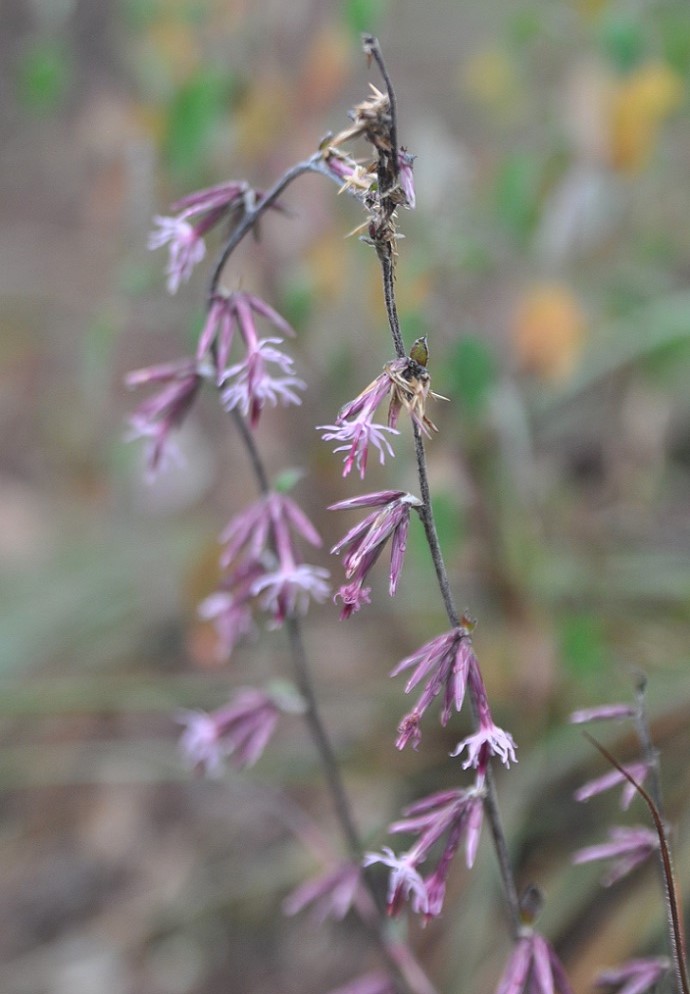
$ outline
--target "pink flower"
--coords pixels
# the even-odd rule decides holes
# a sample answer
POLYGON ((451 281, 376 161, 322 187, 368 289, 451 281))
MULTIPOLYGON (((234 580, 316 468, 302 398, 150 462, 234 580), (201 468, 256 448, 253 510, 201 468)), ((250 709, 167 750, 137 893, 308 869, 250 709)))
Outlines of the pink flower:
POLYGON ((450 754, 454 758, 467 749, 467 757, 463 763, 465 769, 472 767, 481 771, 485 770, 489 754, 497 756, 508 768, 511 762, 516 763, 517 759, 515 752, 516 745, 511 735, 490 721, 482 723, 479 731, 463 739, 450 754))
POLYGON ((405 196, 406 203, 405 206, 413 210, 416 205, 413 174, 413 165, 415 156, 408 153, 406 149, 402 148, 398 150, 398 178, 399 184, 405 196))
POLYGON ((602 880, 603 886, 610 886, 633 870, 659 848, 659 841, 656 833, 645 827, 639 826, 634 828, 614 827, 609 830, 610 842, 583 848, 572 855, 572 862, 578 864, 603 859, 613 859, 614 863, 610 871, 602 880))
POLYGON ((428 910, 428 898, 425 884, 416 867, 416 859, 414 854, 402 854, 399 858, 389 847, 383 846, 381 853, 366 853, 363 860, 363 866, 367 867, 377 863, 381 863, 390 869, 387 902, 387 910, 389 915, 396 915, 404 901, 411 900, 412 907, 415 912, 426 914, 428 910))
MULTIPOLYGON (((236 328, 238 329, 248 353, 252 354, 260 349, 260 342, 254 319, 255 313, 266 319, 285 335, 294 336, 294 331, 286 320, 265 302, 255 295, 240 291, 227 294, 218 291, 213 298, 197 347, 197 358, 200 362, 212 351, 217 373, 217 380, 220 385, 228 376, 228 363, 236 328)), ((292 361, 279 353, 282 361, 291 366, 292 361)), ((273 344, 283 339, 270 339, 273 344)))
POLYGON ((387 541, 391 537, 391 556, 389 578, 389 594, 394 597, 403 565, 409 524, 410 508, 421 506, 421 500, 403 491, 382 491, 339 502, 331 506, 328 510, 340 510, 367 507, 379 508, 350 530, 331 550, 332 555, 347 550, 343 560, 346 578, 350 582, 340 589, 338 596, 343 598, 344 603, 356 603, 358 608, 368 593, 368 588, 363 588, 363 582, 380 555, 387 541))
POLYGON ((226 369, 223 378, 224 388, 221 395, 223 404, 228 411, 238 408, 253 429, 257 426, 262 411, 267 404, 274 407, 280 404, 284 406, 301 405, 301 399, 295 391, 306 389, 306 383, 293 375, 294 361, 274 346, 283 340, 275 338, 259 339, 243 360, 226 369), (289 375, 277 376, 268 370, 268 365, 274 365, 289 375))
POLYGON ((450 789, 437 792, 406 807, 403 811, 405 817, 389 826, 389 833, 405 832, 419 835, 413 851, 420 863, 424 861, 435 844, 444 834, 448 834, 449 840, 443 855, 448 859, 448 851, 453 857, 461 840, 465 837, 466 862, 469 869, 473 866, 479 841, 483 817, 483 807, 484 787, 478 786, 466 789, 450 789))
POLYGON ((180 713, 180 720, 186 726, 180 740, 180 749, 194 769, 210 775, 218 775, 221 771, 225 758, 230 757, 238 769, 253 765, 261 756, 275 729, 281 710, 277 697, 253 688, 245 688, 238 691, 233 700, 228 705, 213 712, 189 711, 180 713))
POLYGON ((290 916, 300 912, 306 907, 311 906, 315 922, 320 925, 329 917, 339 921, 344 918, 355 902, 356 896, 361 884, 361 869, 357 864, 343 862, 326 873, 305 882, 290 894, 283 902, 283 912, 290 916))
POLYGON ((633 706, 624 704, 613 704, 611 705, 603 705, 573 712, 570 717, 570 722, 575 724, 586 723, 592 721, 617 719, 634 717, 637 711, 633 706))
POLYGON ((188 281, 194 268, 205 256, 205 244, 197 228, 182 218, 155 216, 154 221, 158 228, 151 233, 148 242, 149 249, 154 250, 165 245, 169 245, 169 259, 167 269, 167 288, 170 294, 176 293, 181 283, 188 281))
POLYGON ((223 547, 221 565, 229 571, 219 590, 204 602, 204 614, 215 621, 224 648, 229 653, 240 636, 251 630, 251 603, 258 599, 262 608, 269 613, 274 624, 282 624, 286 617, 306 611, 310 598, 322 602, 330 592, 327 580, 329 573, 325 568, 303 564, 293 537, 294 531, 312 545, 319 546, 322 541, 313 525, 294 500, 282 493, 269 492, 233 518, 220 536, 223 547))
POLYGON ((573 994, 572 989, 561 963, 549 942, 539 933, 530 931, 517 940, 495 994, 573 994))
POLYGON ((229 182, 188 195, 171 206, 177 217, 156 216, 153 221, 159 227, 150 234, 148 248, 153 250, 169 244, 169 260, 167 268, 167 286, 170 293, 174 293, 178 290, 180 283, 188 280, 196 264, 202 260, 205 254, 204 235, 231 212, 241 206, 246 209, 253 205, 256 193, 244 182, 229 182), (193 226, 188 219, 201 215, 193 226))
POLYGON ((184 359, 173 362, 149 367, 130 372, 124 380, 128 389, 151 384, 162 386, 159 391, 139 406, 128 419, 130 430, 128 439, 144 438, 149 439, 147 458, 147 470, 149 477, 155 476, 165 458, 174 454, 170 442, 171 432, 182 424, 192 406, 202 382, 202 378, 193 359, 184 359))
POLYGON ((450 755, 454 757, 459 755, 466 749, 467 755, 462 768, 474 767, 478 772, 478 778, 483 779, 490 756, 495 754, 508 768, 511 762, 516 763, 516 745, 511 735, 494 723, 489 706, 486 690, 478 667, 472 667, 467 675, 472 693, 474 707, 479 725, 478 731, 460 741, 450 755))
POLYGON ((328 582, 329 573, 326 569, 306 564, 293 564, 279 567, 276 571, 265 574, 254 582, 251 590, 254 595, 260 596, 262 607, 271 614, 276 625, 281 625, 286 618, 306 613, 311 598, 320 603, 328 597, 330 590, 328 582))
POLYGON ((363 480, 365 475, 367 466, 369 446, 373 445, 379 452, 381 465, 384 463, 386 454, 393 456, 394 452, 384 433, 397 434, 397 430, 392 426, 379 425, 373 421, 376 410, 380 403, 390 392, 391 384, 389 376, 384 371, 361 394, 342 408, 338 415, 334 425, 320 425, 317 429, 325 432, 322 437, 325 441, 343 442, 333 450, 347 452, 344 462, 343 476, 347 476, 355 464, 363 480))
MULTIPOLYGON (((584 802, 599 794, 622 784, 623 788, 621 800, 621 808, 626 811, 637 792, 635 787, 629 782, 619 770, 613 769, 600 777, 586 783, 575 792, 574 796, 577 801, 584 802)), ((625 765, 625 769, 637 783, 642 784, 648 774, 650 767, 646 761, 638 761, 638 762, 625 765)))
POLYGON ((433 700, 443 691, 443 705, 440 718, 442 725, 446 725, 451 715, 453 707, 460 712, 464 698, 468 677, 472 673, 474 682, 480 682, 479 665, 472 649, 472 642, 466 627, 460 626, 433 639, 397 664, 391 672, 391 676, 396 676, 405 670, 414 669, 404 688, 406 694, 415 688, 422 680, 426 681, 421 695, 413 711, 404 717, 398 729, 397 749, 401 749, 412 740, 414 749, 418 747, 421 737, 419 721, 433 700))
POLYGON ((618 967, 602 971, 597 977, 595 982, 598 987, 615 988, 619 994, 641 994, 652 989, 656 990, 656 985, 668 972, 670 968, 670 961, 665 957, 651 957, 630 960, 618 967))

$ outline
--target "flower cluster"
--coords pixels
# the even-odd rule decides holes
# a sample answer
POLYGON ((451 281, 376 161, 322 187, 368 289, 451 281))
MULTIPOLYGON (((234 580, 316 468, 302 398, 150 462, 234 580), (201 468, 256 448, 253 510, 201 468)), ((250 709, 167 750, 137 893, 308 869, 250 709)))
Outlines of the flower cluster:
POLYGON ((296 547, 293 532, 316 548, 321 545, 320 536, 311 522, 295 501, 285 494, 271 491, 233 517, 221 535, 223 578, 220 587, 200 605, 201 616, 214 622, 222 656, 229 656, 240 638, 254 630, 254 612, 258 606, 269 618, 273 626, 280 626, 287 617, 306 612, 310 599, 322 602, 329 595, 328 570, 304 563, 296 547))
POLYGON ((194 268, 205 256, 204 236, 225 218, 251 210, 262 197, 244 181, 231 181, 187 195, 171 205, 175 216, 158 216, 154 219, 157 227, 150 235, 148 245, 152 250, 168 245, 169 259, 167 269, 167 289, 172 294, 176 293, 181 283, 188 281, 194 268))
POLYGON ((404 901, 410 901, 413 910, 428 920, 441 914, 445 893, 447 878, 453 857, 464 840, 467 867, 471 868, 474 862, 482 826, 484 787, 478 784, 470 788, 441 791, 418 801, 403 810, 404 818, 391 824, 388 831, 392 833, 410 833, 418 836, 417 843, 399 857, 387 846, 379 853, 367 853, 364 862, 365 866, 381 863, 390 869, 387 903, 389 915, 397 914, 404 901), (445 842, 435 869, 424 879, 419 869, 426 861, 432 849, 445 835, 445 842))
POLYGON ((282 688, 276 688, 271 692, 250 688, 239 689, 229 704, 210 713, 199 711, 182 711, 178 718, 185 727, 179 743, 182 754, 193 769, 206 775, 217 776, 222 772, 225 760, 229 757, 237 768, 241 769, 253 765, 258 761, 274 732, 281 713, 297 713, 303 710, 303 704, 294 694, 282 688))
POLYGON ((393 456, 394 452, 389 440, 384 433, 398 434, 397 425, 401 409, 405 409, 411 418, 426 435, 438 430, 426 415, 426 403, 429 396, 438 399, 446 399, 430 390, 430 377, 424 366, 409 357, 386 362, 383 371, 356 397, 341 408, 334 424, 317 426, 323 433, 322 440, 339 442, 333 452, 345 452, 343 476, 347 476, 355 465, 361 478, 365 477, 370 444, 379 451, 380 463, 384 463, 386 454, 393 456), (377 409, 385 398, 390 399, 386 425, 374 421, 377 409))
POLYGON ((330 506, 329 510, 340 510, 373 507, 379 508, 350 530, 330 551, 335 555, 347 549, 343 562, 347 583, 341 586, 335 597, 342 600, 341 620, 348 618, 364 604, 369 602, 370 588, 363 585, 371 569, 378 559, 387 541, 391 538, 391 554, 389 580, 389 592, 391 597, 395 595, 404 560, 411 508, 420 507, 422 502, 412 495, 403 491, 383 491, 342 501, 330 506))

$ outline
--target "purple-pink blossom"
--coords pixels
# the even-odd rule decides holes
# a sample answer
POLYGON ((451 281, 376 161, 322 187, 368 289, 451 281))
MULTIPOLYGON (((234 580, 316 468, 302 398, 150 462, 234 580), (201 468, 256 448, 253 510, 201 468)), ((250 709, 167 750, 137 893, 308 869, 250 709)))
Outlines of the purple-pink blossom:
POLYGON ((165 461, 177 454, 171 443, 171 434, 174 429, 178 429, 191 409, 202 382, 202 377, 193 359, 183 359, 131 371, 125 378, 125 384, 130 389, 146 385, 156 385, 161 389, 138 406, 128 419, 130 440, 144 438, 149 441, 146 461, 148 477, 154 477, 165 461))
MULTIPOLYGON (((576 800, 582 802, 588 801, 592 797, 622 784, 621 808, 626 811, 637 792, 635 786, 618 769, 614 769, 601 776, 582 785, 574 794, 576 800)), ((639 784, 643 783, 650 769, 650 764, 646 761, 642 760, 634 763, 625 764, 624 769, 639 784)))
POLYGON ((389 915, 396 915, 405 901, 410 901, 413 911, 426 915, 428 911, 428 898, 425 884, 417 868, 417 861, 414 854, 405 853, 398 857, 390 847, 384 846, 380 853, 372 852, 366 853, 363 860, 363 866, 367 867, 378 863, 382 864, 390 869, 387 898, 387 910, 389 915))
POLYGON ((225 759, 229 758, 239 768, 251 766, 260 758, 274 731, 281 711, 277 697, 255 688, 240 689, 229 704, 210 713, 199 711, 182 711, 179 718, 185 727, 179 742, 182 753, 193 768, 208 775, 217 775, 221 772, 225 759))
POLYGON ((417 840, 408 851, 397 857, 389 847, 383 847, 382 853, 368 853, 364 866, 379 862, 391 869, 388 892, 388 914, 397 914, 405 900, 410 900, 413 909, 427 920, 441 914, 445 895, 446 883, 452 861, 459 847, 464 842, 467 867, 473 866, 480 837, 483 815, 484 786, 479 784, 467 789, 451 789, 438 792, 409 805, 403 812, 404 817, 388 826, 391 833, 408 833, 417 836, 417 840), (440 840, 444 840, 435 868, 424 878, 421 871, 431 852, 440 840))
POLYGON ((598 860, 614 860, 611 870, 602 878, 603 886, 610 886, 633 870, 659 848, 659 841, 655 832, 643 826, 636 827, 612 827, 609 831, 610 841, 581 849, 573 854, 572 861, 577 864, 598 860))
POLYGON ((587 722, 605 720, 615 720, 634 717, 636 713, 635 707, 627 704, 608 704, 575 711, 570 716, 570 722, 574 724, 587 723, 587 722))
POLYGON ((422 692, 414 708, 402 720, 398 729, 397 747, 401 749, 410 742, 417 748, 421 739, 420 720, 431 703, 443 690, 443 701, 440 717, 441 723, 445 726, 450 718, 453 708, 459 712, 462 706, 469 676, 477 685, 481 680, 479 668, 467 627, 458 626, 428 642, 399 662, 390 673, 393 677, 407 670, 413 670, 404 688, 406 694, 411 692, 421 681, 425 681, 422 692))
POLYGON ((617 967, 604 970, 598 974, 595 982, 597 987, 613 989, 619 994, 643 994, 647 991, 655 990, 658 983, 668 972, 670 968, 670 960, 666 957, 650 957, 629 960, 617 967))
POLYGON ((294 890, 283 902, 283 912, 288 915, 294 915, 309 907, 316 923, 320 925, 328 919, 342 920, 354 905, 361 882, 361 869, 356 863, 342 862, 325 873, 306 881, 294 890))
POLYGON ((245 182, 229 182, 190 194, 173 204, 174 217, 157 216, 153 219, 157 227, 149 236, 148 247, 153 250, 169 245, 169 258, 167 268, 167 286, 170 293, 176 293, 181 283, 188 280, 194 268, 205 256, 204 236, 225 217, 239 207, 249 208, 255 201, 256 194, 245 182), (191 218, 196 218, 195 223, 191 223, 191 218))
POLYGON ((394 426, 377 424, 373 419, 380 402, 390 393, 391 383, 389 376, 385 372, 380 375, 353 400, 344 405, 337 416, 335 424, 317 426, 317 430, 323 431, 322 440, 344 443, 336 446, 334 452, 346 452, 344 463, 343 476, 347 476, 355 465, 363 480, 366 473, 369 446, 373 445, 378 451, 382 465, 386 454, 393 456, 394 452, 390 443, 384 433, 393 434, 398 433, 394 426))
POLYGON ((416 202, 413 173, 413 165, 415 156, 410 154, 406 149, 400 148, 397 155, 398 165, 398 182, 405 196, 406 203, 405 206, 411 209, 415 208, 416 202))
POLYGON ((573 994, 571 986, 564 969, 552 946, 541 934, 530 929, 517 940, 495 994, 573 994))
POLYGON ((348 616, 353 612, 346 610, 347 604, 355 604, 354 611, 368 598, 368 588, 363 587, 364 582, 390 537, 391 553, 389 576, 389 595, 395 596, 404 561, 411 508, 421 507, 422 501, 405 491, 382 491, 342 501, 330 506, 329 510, 341 510, 365 507, 378 508, 356 525, 331 549, 331 553, 337 555, 346 550, 343 561, 347 582, 335 596, 342 598, 344 606, 341 618, 348 616))

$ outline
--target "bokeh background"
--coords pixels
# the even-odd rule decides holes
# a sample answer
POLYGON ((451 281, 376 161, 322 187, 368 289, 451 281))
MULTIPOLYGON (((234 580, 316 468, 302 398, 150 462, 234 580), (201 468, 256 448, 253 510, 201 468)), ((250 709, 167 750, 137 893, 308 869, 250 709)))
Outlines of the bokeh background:
MULTIPOLYGON (((628 698, 644 670, 683 886, 690 884, 688 833, 690 353, 690 121, 690 10, 682 0, 520 0, 510 3, 277 0, 4 0, 1 18, 0 453, 0 988, 7 994, 198 994, 326 991, 377 961, 356 923, 320 927, 281 915, 281 900, 319 864, 292 831, 300 810, 336 837, 313 751, 300 725, 287 723, 254 771, 212 783, 192 779, 176 752, 176 710, 221 705, 235 687, 290 674, 285 639, 273 631, 220 664, 195 605, 215 587, 218 532, 255 492, 244 456, 213 396, 206 397, 180 436, 187 464, 149 487, 142 482, 142 451, 122 438, 135 399, 121 385, 126 370, 188 354, 203 317, 204 267, 174 299, 164 291, 164 253, 145 249, 152 216, 191 189, 237 177, 262 187, 336 130, 376 76, 359 51, 360 30, 378 32, 398 93, 401 139, 416 155, 417 211, 403 213, 397 283, 405 340, 430 335, 434 388, 452 400, 431 412, 441 431, 428 447, 439 525, 458 600, 480 619, 475 641, 497 718, 519 741, 520 764, 498 783, 520 885, 535 881, 548 892, 543 926, 568 965, 577 994, 588 990, 595 969, 663 948, 661 902, 653 866, 604 893, 595 867, 571 868, 571 849, 601 839, 618 814, 615 799, 575 805, 571 791, 603 765, 566 719, 572 708, 628 698)), ((345 526, 323 507, 361 491, 313 430, 370 381, 390 354, 374 254, 347 233, 360 223, 359 207, 317 177, 308 177, 285 197, 286 215, 266 218, 260 243, 244 245, 236 260, 237 285, 267 297, 299 329, 294 351, 309 388, 302 408, 265 415, 259 434, 272 471, 304 469, 295 494, 333 545, 345 526)), ((387 674, 396 661, 445 627, 426 549, 413 533, 400 593, 392 602, 379 575, 372 606, 344 625, 330 603, 310 612, 305 632, 322 700, 366 839, 377 848, 403 803, 460 778, 446 753, 467 730, 464 716, 444 731, 429 720, 420 753, 395 753, 395 727, 408 702, 387 674)), ((455 866, 444 919, 409 934, 430 973, 447 994, 493 990, 508 951, 493 856, 485 839, 473 875, 455 866)), ((371 468, 365 488, 415 488, 409 441, 400 441, 395 462, 371 468)), ((632 736, 617 728, 601 734, 623 759, 636 753, 632 736)), ((637 800, 626 822, 647 819, 637 800)))

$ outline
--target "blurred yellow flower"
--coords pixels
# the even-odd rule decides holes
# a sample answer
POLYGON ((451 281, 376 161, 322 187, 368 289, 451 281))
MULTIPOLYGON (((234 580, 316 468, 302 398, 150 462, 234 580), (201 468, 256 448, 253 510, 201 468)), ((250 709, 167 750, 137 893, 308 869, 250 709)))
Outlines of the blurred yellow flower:
POLYGON ((520 368, 550 380, 564 379, 572 372, 580 355, 586 332, 586 321, 583 309, 568 286, 558 283, 546 283, 536 285, 527 291, 518 302, 513 315, 511 332, 516 356, 520 368))
POLYGON ((612 167, 625 171, 632 171, 645 167, 656 144, 660 126, 670 113, 678 107, 683 97, 683 86, 680 77, 663 63, 648 63, 620 81, 612 92, 609 111, 610 141, 610 156, 612 167))
POLYGON ((490 47, 478 51, 463 64, 460 74, 460 85, 474 100, 491 110, 501 113, 514 109, 520 94, 520 88, 513 60, 506 51, 496 47, 490 47))

